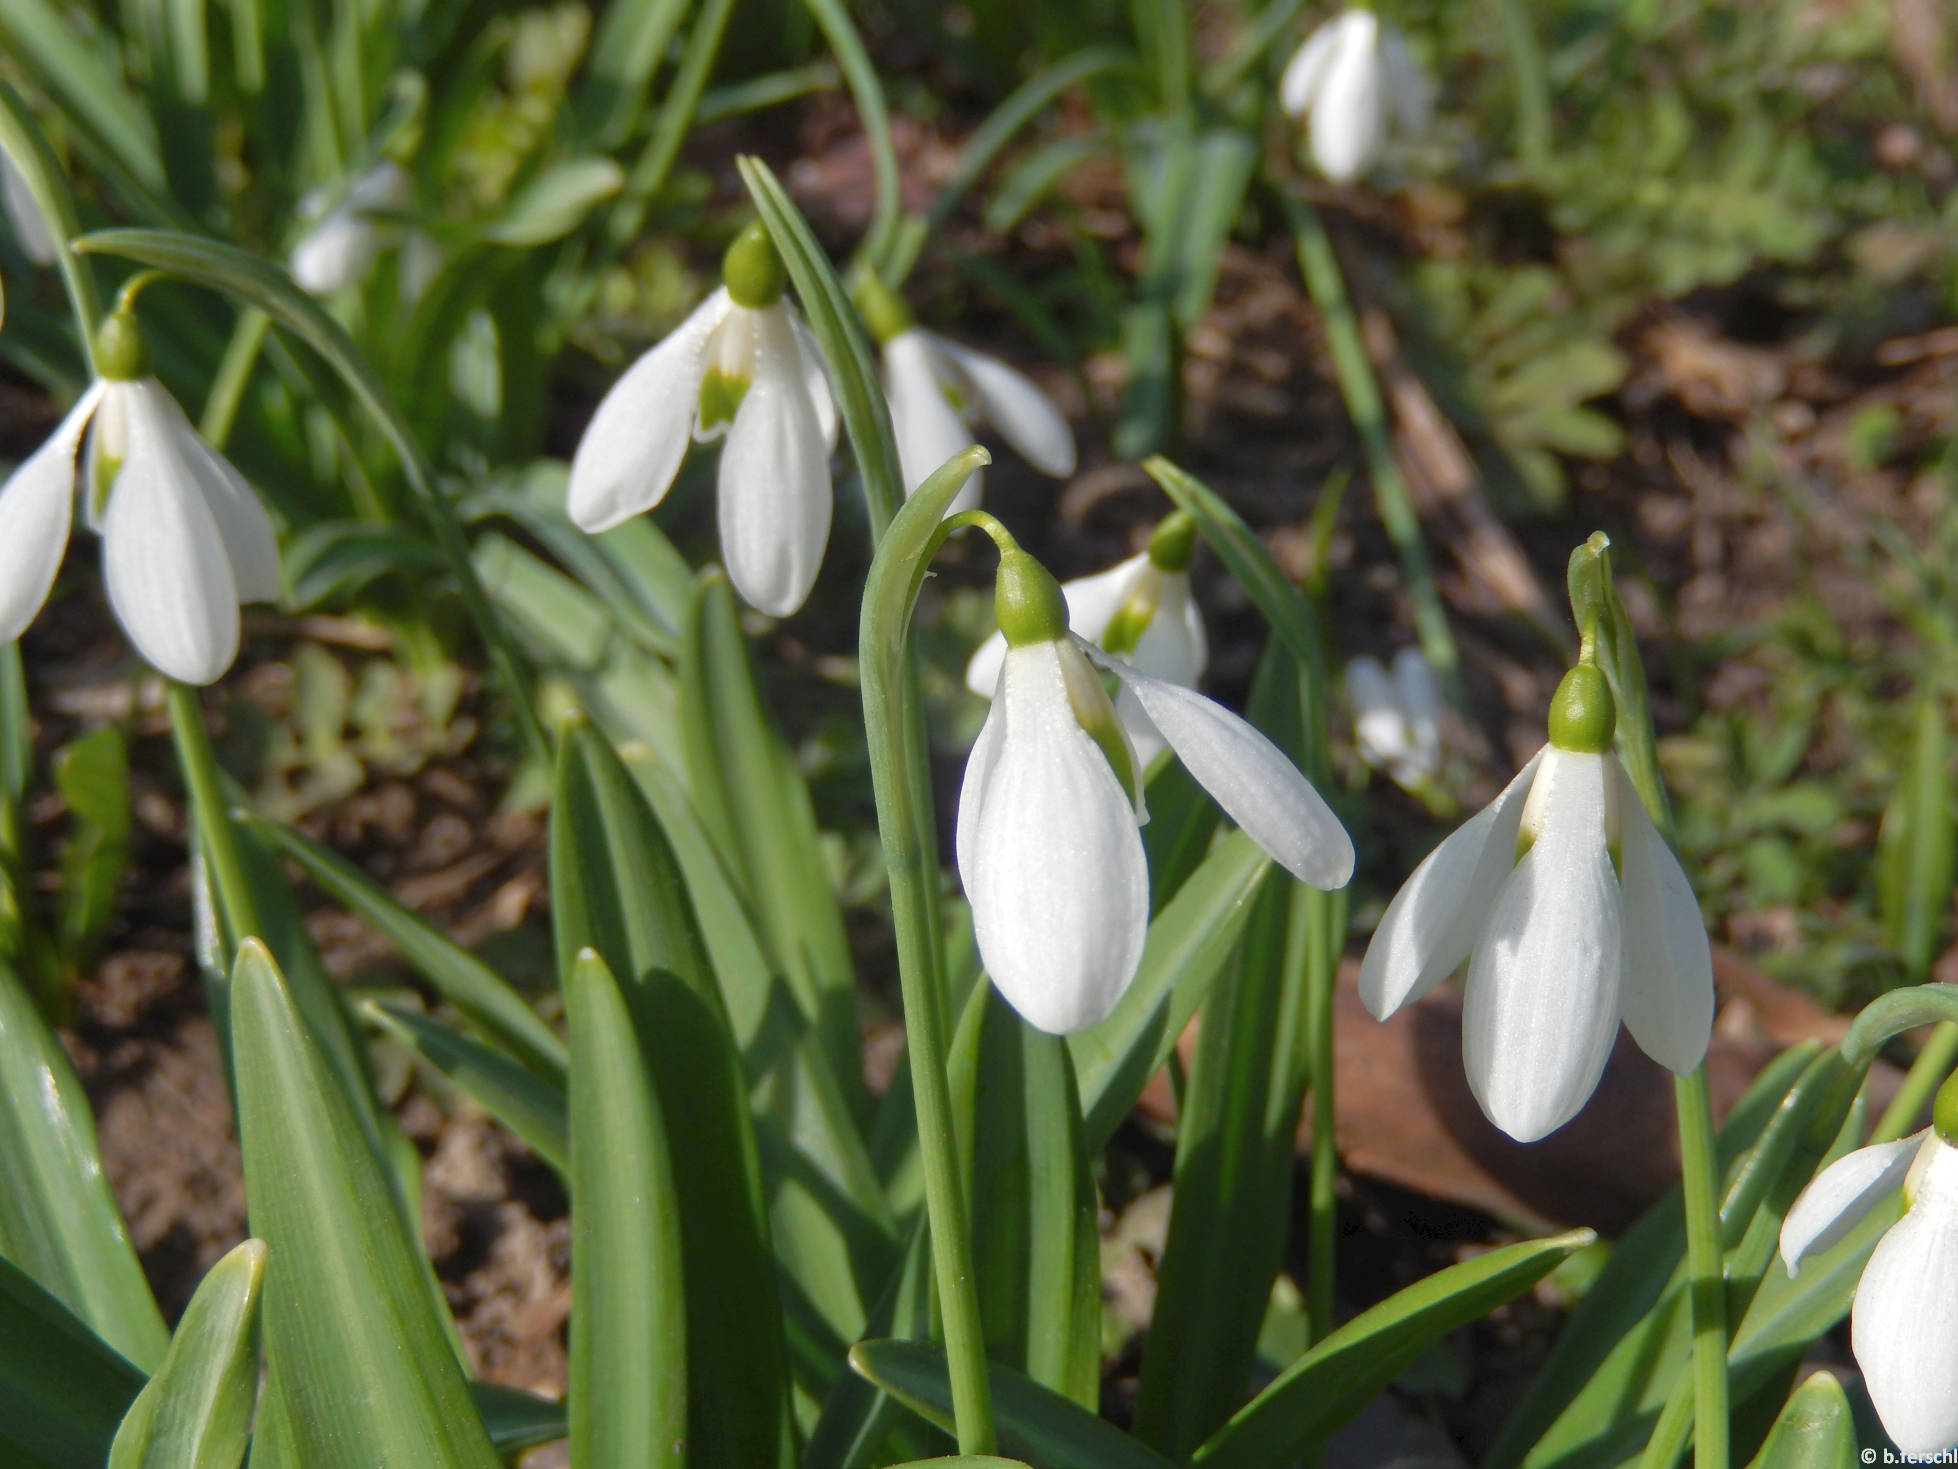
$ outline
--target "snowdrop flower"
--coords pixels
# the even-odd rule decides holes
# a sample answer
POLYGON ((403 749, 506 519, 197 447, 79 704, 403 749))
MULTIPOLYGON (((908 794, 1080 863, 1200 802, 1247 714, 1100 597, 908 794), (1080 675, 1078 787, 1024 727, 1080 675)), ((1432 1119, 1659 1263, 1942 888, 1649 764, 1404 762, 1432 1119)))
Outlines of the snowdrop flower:
POLYGON ((4 209, 11 230, 24 255, 35 264, 45 266, 53 264, 56 258, 56 246, 47 223, 24 175, 5 151, 0 149, 0 209, 4 209))
MULTIPOLYGON (((1186 688, 1194 688, 1207 662, 1207 642, 1201 615, 1193 599, 1187 569, 1195 548, 1196 525, 1186 512, 1177 511, 1157 526, 1145 551, 1095 575, 1062 583, 1070 632, 1110 653, 1125 657, 1135 670, 1186 688)), ((1146 771, 1166 745, 1130 687, 1122 685, 1114 701, 1115 713, 1135 752, 1139 767, 1146 771)), ((991 699, 1008 649, 1004 632, 996 632, 977 649, 967 667, 966 684, 973 693, 991 699)))
POLYGON ((1344 684, 1352 707, 1357 748, 1368 765, 1386 772, 1397 784, 1412 790, 1433 782, 1440 769, 1439 694, 1432 667, 1417 648, 1403 648, 1394 658, 1391 676, 1375 658, 1363 655, 1348 662, 1344 684))
POLYGON ((1259 844, 1298 879, 1327 890, 1346 884, 1353 870, 1354 848, 1334 814, 1286 756, 1247 723, 1191 690, 1143 672, 1067 633, 1068 609, 1059 586, 1037 561, 1008 542, 1001 558, 995 598, 1006 642, 991 709, 968 760, 959 805, 955 850, 983 963, 1006 1000, 1034 1027, 1056 1035, 1077 1032, 1108 1016, 1131 981, 1141 959, 1149 912, 1149 878, 1138 825, 1143 818, 1137 761, 1095 668, 1118 677, 1199 781, 1259 844))
POLYGON ((1958 1090, 1947 1080, 1934 1109, 1935 1126, 1916 1136, 1856 1150, 1837 1160, 1811 1181, 1787 1214, 1780 1234, 1780 1253, 1792 1276, 1805 1256, 1833 1247, 1875 1208, 1901 1189, 1905 1205, 1902 1217, 1885 1231, 1865 1266, 1854 1297, 1851 1346, 1884 1429, 1906 1455, 1927 1459, 1958 1446, 1958 1145, 1958 1090))
POLYGON ((1311 150, 1318 168, 1333 182, 1348 183, 1370 169, 1382 153, 1390 120, 1406 136, 1425 130, 1432 112, 1428 84, 1400 35, 1392 26, 1384 26, 1369 9, 1349 9, 1319 26, 1288 62, 1280 82, 1280 105, 1289 116, 1308 117, 1311 150))
MULTIPOLYGON (((907 496, 929 475, 975 440, 971 426, 984 421, 1037 470, 1057 478, 1073 474, 1077 453, 1070 427, 1058 409, 1028 377, 995 358, 970 350, 917 326, 898 297, 871 274, 858 287, 858 303, 881 350, 884 381, 907 496)), ((948 509, 948 515, 979 506, 984 477, 976 470, 948 509)))
POLYGON ((832 510, 828 460, 838 432, 836 413, 817 346, 782 297, 785 270, 764 228, 757 222, 742 232, 725 255, 722 288, 712 293, 677 329, 637 361, 602 400, 573 457, 568 490, 568 514, 585 531, 599 533, 659 504, 672 484, 690 441, 726 439, 717 473, 722 555, 732 584, 751 605, 778 617, 800 609, 813 585, 828 539, 832 510))
POLYGON ((290 254, 290 269, 296 284, 309 293, 320 297, 360 283, 367 276, 382 248, 398 237, 398 227, 373 217, 376 212, 402 212, 412 203, 412 184, 407 174, 393 161, 382 159, 354 180, 337 202, 328 203, 332 190, 323 187, 312 190, 300 202, 299 213, 314 223, 290 254))
POLYGON ((125 305, 107 319, 97 339, 96 356, 101 373, 48 440, 0 486, 0 642, 13 641, 31 623, 49 594, 69 538, 78 478, 77 463, 85 433, 90 437, 81 478, 87 522, 103 539, 106 590, 112 607, 135 648, 158 670, 184 683, 211 684, 231 666, 240 643, 240 602, 276 599, 281 587, 272 525, 250 487, 229 463, 202 441, 170 394, 147 370, 140 332, 125 305))
POLYGON ((1713 1006, 1710 948, 1697 902, 1678 861, 1656 830, 1611 748, 1615 716, 1607 681, 1595 666, 1582 662, 1565 676, 1550 707, 1549 742, 1490 805, 1451 835, 1419 865, 1387 908, 1363 961, 1359 984, 1362 1000, 1378 1020, 1426 994, 1468 959, 1463 1019, 1464 1064, 1472 1090, 1491 1122, 1518 1141, 1535 1141, 1568 1121, 1592 1095, 1622 1018, 1645 1053, 1680 1075, 1700 1064, 1709 1041, 1713 1006))

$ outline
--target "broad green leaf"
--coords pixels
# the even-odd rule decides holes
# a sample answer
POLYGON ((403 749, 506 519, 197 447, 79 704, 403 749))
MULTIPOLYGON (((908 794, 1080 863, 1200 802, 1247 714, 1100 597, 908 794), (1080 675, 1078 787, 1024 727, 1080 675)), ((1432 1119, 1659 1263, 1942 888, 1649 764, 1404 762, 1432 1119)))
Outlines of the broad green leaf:
MULTIPOLYGON (((569 1431, 575 1464, 685 1465, 689 1462, 688 1279, 683 1255, 682 1224, 669 1128, 628 998, 596 952, 587 948, 575 959, 565 985, 574 1066, 571 1073, 572 1312, 569 1357, 569 1431)), ((713 1294, 713 1281, 700 1276, 691 1294, 713 1294)))
POLYGON ((63 1469, 103 1463, 124 1413, 143 1387, 145 1377, 48 1292, 6 1259, 0 1259, 0 1457, 18 1469, 63 1469))
MULTIPOLYGON (((34 754, 23 662, 17 642, 0 645, 0 806, 17 806, 23 797, 32 771, 34 754)), ((7 835, 0 831, 0 841, 7 835)))
POLYGON ((1795 1389, 1749 1469, 1852 1469, 1858 1462, 1856 1433, 1850 1406, 1841 1386, 1828 1371, 1816 1371, 1795 1389))
POLYGON ((576 229, 599 202, 617 193, 624 182, 624 172, 614 160, 605 157, 585 156, 561 160, 528 182, 500 215, 483 230, 483 238, 508 247, 533 247, 554 241, 576 229))
MULTIPOLYGON (((1171 1469, 1173 1462, 1074 1402, 1005 1367, 994 1365, 988 1370, 1000 1448, 1036 1464, 1066 1465, 1071 1469, 1171 1469)), ((852 1368, 929 1421, 949 1430, 951 1426, 951 1394, 943 1348, 934 1342, 877 1340, 857 1343, 849 1353, 852 1368)))
POLYGON ((31 1276, 137 1367, 153 1367, 163 1356, 168 1336, 103 1172, 89 1102, 64 1049, 7 962, 0 959, 0 1137, 0 1254, 31 1276))
POLYGON ((122 1420, 108 1462, 108 1469, 236 1469, 246 1452, 259 1380, 259 1311, 266 1252, 264 1241, 249 1238, 213 1265, 199 1285, 176 1328, 164 1360, 122 1420))
POLYGON ((412 1049, 517 1136, 562 1176, 570 1166, 565 1083, 545 1080, 504 1053, 452 1027, 406 1007, 370 1001, 362 1007, 365 1014, 412 1049))
POLYGON ((687 8, 686 0, 621 0, 604 8, 591 45, 586 72, 573 101, 578 136, 595 149, 612 150, 626 142, 645 105, 653 77, 687 8))
POLYGON ((384 576, 422 578, 440 574, 445 564, 437 548, 408 528, 383 528, 367 522, 327 521, 310 526, 282 547, 282 571, 287 585, 289 605, 302 610, 356 596, 384 576))
POLYGON ((1558 1236, 1507 1246, 1443 1270, 1403 1290, 1345 1324, 1305 1354, 1198 1450, 1190 1462, 1208 1469, 1256 1469, 1297 1459, 1324 1442, 1332 1431, 1355 1414, 1425 1350, 1453 1330, 1518 1297, 1568 1257, 1597 1239, 1593 1231, 1580 1229, 1558 1236))
POLYGON ((499 1046, 541 1078, 562 1087, 565 1064, 565 1045, 518 992, 475 956, 459 946, 428 921, 397 902, 383 887, 342 857, 288 826, 246 812, 240 818, 286 857, 292 858, 329 897, 370 923, 399 948, 408 962, 451 1004, 499 1046))
POLYGON ((306 1469, 370 1469, 375 1463, 494 1469, 498 1461, 469 1397, 462 1370, 426 1287, 422 1257, 397 1208, 394 1190, 266 948, 253 939, 241 945, 230 992, 239 1133, 253 1233, 268 1244, 263 1336, 290 1431, 306 1469))
MULTIPOLYGON (((819 1418, 808 1434, 800 1469, 828 1469, 831 1465, 874 1461, 880 1452, 900 1452, 886 1442, 903 1426, 896 1421, 904 1417, 896 1401, 864 1376, 846 1369, 835 1377, 821 1407, 819 1418)), ((899 1261, 872 1310, 863 1337, 921 1339, 930 1335, 933 1311, 927 1225, 921 1209, 915 1215, 899 1261)))

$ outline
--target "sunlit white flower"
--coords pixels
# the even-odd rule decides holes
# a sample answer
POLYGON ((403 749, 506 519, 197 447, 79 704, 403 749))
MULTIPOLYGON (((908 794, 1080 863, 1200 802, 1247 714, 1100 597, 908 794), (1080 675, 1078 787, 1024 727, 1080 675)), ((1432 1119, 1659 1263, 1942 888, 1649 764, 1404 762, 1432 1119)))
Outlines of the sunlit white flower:
POLYGON ((1307 117, 1312 155, 1320 170, 1334 182, 1347 183, 1365 173, 1379 159, 1391 124, 1405 135, 1416 135, 1427 127, 1432 106, 1428 83, 1400 34, 1366 9, 1349 9, 1318 27, 1288 62, 1280 82, 1280 105, 1289 116, 1307 117))
POLYGON ((1538 1139, 1574 1117, 1598 1083, 1621 1018, 1644 1052, 1678 1074, 1688 1073, 1704 1059, 1713 1011, 1710 947, 1693 890, 1610 748, 1613 723, 1608 688, 1597 669, 1582 664, 1565 677, 1551 708, 1551 740, 1491 804, 1450 836, 1419 865, 1387 908, 1363 961, 1358 988, 1369 1011, 1379 1020, 1426 994, 1468 959, 1463 1018, 1464 1065, 1472 1090, 1491 1121, 1519 1142, 1538 1139))
POLYGON ((400 236, 399 226, 376 216, 405 211, 412 202, 412 182, 396 163, 383 159, 361 174, 335 202, 330 188, 312 189, 298 205, 301 216, 314 222, 293 250, 289 265, 295 282, 312 295, 327 295, 358 283, 366 278, 381 250, 400 236))
POLYGON ((569 516, 586 531, 599 533, 659 504, 672 484, 690 441, 706 443, 726 436, 718 471, 719 527, 723 560, 734 588, 753 606, 780 617, 799 609, 813 585, 826 545, 833 510, 828 461, 838 432, 836 413, 818 349, 781 295, 783 270, 764 231, 752 225, 729 251, 723 286, 626 372, 601 402, 573 457, 568 492, 569 516))
POLYGON ((1353 847, 1335 815, 1284 754, 1247 723, 1192 690, 1148 675, 1065 632, 1066 610, 1051 578, 1023 551, 1002 555, 1000 599, 1007 640, 991 709, 968 761, 957 814, 957 863, 971 907, 980 957, 1004 997, 1031 1025, 1053 1034, 1076 1033, 1109 1015, 1140 963, 1149 914, 1149 877, 1138 826, 1142 818, 1137 762, 1094 667, 1117 676, 1190 771, 1239 825, 1296 878, 1322 888, 1342 887, 1353 871, 1353 847))
POLYGON ((19 637, 46 600, 67 545, 80 478, 87 522, 103 539, 106 590, 112 607, 135 648, 158 670, 184 683, 212 683, 230 667, 239 648, 241 602, 275 599, 281 591, 276 543, 270 522, 252 489, 229 463, 200 438, 166 388, 147 376, 98 379, 83 395, 48 440, 0 486, 0 644, 19 637), (83 436, 90 438, 84 473, 77 475, 83 436))
MULTIPOLYGON (((1177 685, 1193 689, 1207 664, 1207 642, 1201 615, 1192 595, 1187 567, 1194 548, 1194 521, 1181 512, 1166 519, 1153 535, 1148 549, 1104 572, 1060 584, 1067 604, 1069 631, 1107 651, 1124 656, 1135 670, 1177 685)), ((1115 712, 1145 770, 1166 745, 1126 683, 1116 693, 1115 712)), ((981 697, 992 698, 1007 649, 1004 632, 996 632, 977 648, 966 670, 966 686, 981 697)))
POLYGON ((1873 1403, 1886 1431, 1904 1454, 1925 1459, 1958 1446, 1958 1151, 1933 1128, 1914 1137, 1855 1150, 1829 1166, 1808 1185, 1787 1214, 1780 1236, 1780 1252, 1792 1276, 1805 1256, 1837 1245, 1870 1212, 1901 1189, 1905 1212, 1882 1236, 1859 1278, 1852 1313, 1852 1347, 1873 1403))
POLYGON ((46 221, 25 177, 4 150, 0 150, 0 209, 4 209, 10 228, 23 253, 37 265, 50 265, 56 260, 56 246, 46 221))
POLYGON ((1401 649, 1394 658, 1391 676, 1374 657, 1363 655, 1350 661, 1345 672, 1345 686, 1352 709, 1357 747, 1366 763, 1387 773, 1396 783, 1409 788, 1425 786, 1439 773, 1441 753, 1439 719, 1440 699, 1433 668, 1417 648, 1401 649))

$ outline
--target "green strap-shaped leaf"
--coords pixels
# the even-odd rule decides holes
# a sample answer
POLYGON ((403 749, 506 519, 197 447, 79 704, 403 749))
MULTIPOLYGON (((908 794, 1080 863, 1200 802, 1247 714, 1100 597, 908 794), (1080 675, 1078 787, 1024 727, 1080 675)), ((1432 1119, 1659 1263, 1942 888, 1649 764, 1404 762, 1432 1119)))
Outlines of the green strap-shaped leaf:
POLYGON ((472 1381, 470 1385, 471 1397, 498 1453, 508 1457, 528 1448, 566 1438, 568 1431, 565 1404, 538 1397, 529 1393, 488 1382, 472 1381))
POLYGON ((0 963, 0 1121, 0 1253, 60 1300, 113 1348, 140 1367, 153 1367, 164 1355, 168 1335, 132 1247, 116 1201, 104 1177, 88 1100, 64 1050, 8 962, 0 963))
POLYGON ((20 1469, 63 1469, 103 1463, 122 1417, 143 1387, 144 1374, 117 1353, 57 1299, 14 1265, 0 1258, 0 1461, 20 1469))
POLYGON ((586 74, 575 95, 574 112, 579 136, 594 148, 611 150, 626 142, 644 107, 652 79, 687 8, 686 0, 624 0, 605 8, 591 47, 586 74))
POLYGON ((1795 1389, 1749 1469, 1851 1469, 1858 1463, 1855 1427, 1850 1405, 1839 1383, 1828 1371, 1816 1371, 1795 1389))
POLYGON ((1910 760, 1904 781, 1899 782, 1883 818, 1876 861, 1877 890, 1886 932, 1913 979, 1925 977, 1936 954, 1944 916, 1949 906, 1958 856, 1949 801, 1947 717, 1943 699, 1928 693, 1919 700, 1910 760))
MULTIPOLYGON (((572 1307, 569 1358, 569 1426, 574 1464, 688 1465, 688 1280, 683 1259, 682 1226, 669 1129, 627 998, 597 952, 587 949, 576 959, 567 980, 566 997, 574 1065, 571 1075, 572 1307)), ((694 1281, 694 1293, 714 1294, 712 1280, 694 1281)))
POLYGON ((32 75, 41 89, 59 102, 66 120, 122 170, 153 189, 163 185, 163 171, 154 128, 138 100, 123 84, 114 67, 112 51, 100 47, 105 38, 98 33, 93 46, 72 28, 62 10, 44 0, 12 0, 0 13, 0 44, 32 75))
POLYGON ((578 227, 599 202, 617 193, 626 179, 622 168, 612 159, 593 155, 563 159, 549 166, 523 186, 499 216, 484 227, 483 238, 508 247, 533 247, 559 239, 578 227))
POLYGON ((1350 1321, 1305 1354, 1198 1450, 1191 1462, 1209 1469, 1256 1469, 1299 1459, 1366 1404, 1421 1353, 1446 1334, 1522 1294, 1572 1254, 1596 1240, 1593 1230, 1581 1229, 1558 1236, 1504 1247, 1441 1271, 1406 1289, 1350 1321))
MULTIPOLYGON (((1172 1469, 1173 1462, 1079 1405, 1007 1367, 995 1365, 988 1370, 1000 1447, 1035 1464, 1067 1465, 1072 1469, 1172 1469)), ((921 1416, 947 1430, 951 1428, 951 1396, 944 1352, 935 1342, 877 1340, 858 1343, 850 1352, 851 1367, 921 1416)))
POLYGON ((239 1131, 252 1230, 269 1246, 263 1328, 289 1428, 305 1469, 368 1469, 377 1464, 411 1464, 432 1469, 496 1469, 496 1455, 471 1403, 462 1370, 425 1284, 423 1259, 396 1206, 394 1192, 266 948, 254 939, 241 944, 230 993, 239 1131))
POLYGON ((259 1311, 266 1252, 264 1241, 249 1238, 220 1259, 206 1274, 185 1310, 161 1366, 134 1402, 116 1434, 107 1469, 236 1469, 246 1453, 259 1378, 259 1311))

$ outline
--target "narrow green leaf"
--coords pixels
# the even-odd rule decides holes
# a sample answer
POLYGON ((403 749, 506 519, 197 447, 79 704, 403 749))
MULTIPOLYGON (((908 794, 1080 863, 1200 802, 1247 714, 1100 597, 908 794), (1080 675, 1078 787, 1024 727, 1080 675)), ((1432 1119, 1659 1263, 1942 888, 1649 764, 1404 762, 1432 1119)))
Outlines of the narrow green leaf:
POLYGON ((1191 1462, 1212 1469, 1257 1469, 1302 1457, 1357 1412, 1425 1350, 1448 1333, 1522 1294, 1569 1256, 1597 1239, 1593 1230, 1579 1229, 1562 1235, 1503 1247, 1436 1273, 1356 1317, 1306 1353, 1197 1451, 1191 1462))
POLYGON ((131 813, 127 758, 122 733, 115 725, 102 725, 78 737, 56 753, 50 773, 66 805, 70 826, 61 864, 63 884, 60 931, 64 954, 71 964, 84 964, 104 926, 113 915, 116 896, 127 864, 131 813))
POLYGON ((1827 1371, 1816 1371, 1795 1389, 1749 1469, 1850 1469, 1858 1463, 1855 1425, 1848 1400, 1836 1378, 1827 1371))
POLYGON ((153 1367, 163 1356, 168 1336, 103 1173, 88 1099, 64 1049, 7 962, 0 960, 0 1113, 0 1253, 51 1292, 111 1346, 139 1367, 153 1367))
POLYGON ((928 1459, 906 1461, 893 1469, 1030 1469, 1024 1461, 1007 1459, 991 1455, 955 1455, 928 1459))
MULTIPOLYGON (((24 182, 53 238, 60 246, 80 233, 75 205, 62 169, 35 115, 16 89, 0 78, 0 143, 24 182)), ((78 344, 81 365, 92 369, 93 345, 85 336, 101 315, 91 263, 68 249, 57 249, 56 265, 62 276, 77 330, 86 338, 78 344)), ((17 11, 10 8, 0 15, 0 48, 18 56, 17 34, 9 32, 13 25, 36 14, 37 5, 17 11)))
POLYGON ((162 1364, 134 1402, 116 1434, 107 1469, 236 1469, 246 1452, 259 1380, 259 1310, 266 1251, 263 1240, 248 1239, 221 1258, 205 1275, 181 1318, 162 1364))
POLYGON ((623 0, 605 7, 590 49, 587 73, 574 98, 578 135, 596 149, 611 150, 626 142, 645 105, 650 83, 687 8, 686 0, 623 0))
POLYGON ((1891 990, 1875 999, 1859 1011, 1839 1047, 1845 1060, 1854 1065, 1864 1064, 1884 1042, 1901 1032, 1924 1025, 1958 1020, 1958 986, 1936 983, 1891 990))
POLYGON ((1958 833, 1954 829, 1949 796, 1947 722, 1944 700, 1929 694, 1919 700, 1908 768, 1885 812, 1879 838, 1876 866, 1877 887, 1886 932, 1912 978, 1925 978, 1937 953, 1958 867, 1958 833))
POLYGON ((165 181, 155 131, 139 100, 123 85, 101 32, 88 39, 71 27, 64 11, 45 0, 12 0, 0 10, 0 46, 30 74, 40 89, 57 101, 68 122, 118 166, 151 189, 161 188, 165 181))
POLYGON ((0 1257, 0 1456, 16 1469, 63 1469, 104 1463, 119 1422, 144 1385, 144 1376, 52 1295, 6 1259, 0 1257))
POLYGON ((347 860, 292 828, 242 810, 236 816, 280 852, 298 863, 329 897, 373 925, 400 949, 407 961, 450 1003, 502 1048, 544 1080, 562 1085, 565 1066, 565 1044, 512 987, 474 955, 459 946, 425 919, 398 903, 386 890, 347 860))
MULTIPOLYGON (((994 1365, 988 1370, 1001 1449, 1037 1464, 1067 1465, 1071 1469, 1171 1469, 1172 1462, 1074 1402, 1005 1367, 994 1365)), ((879 1340, 859 1342, 849 1351, 851 1368, 928 1420, 947 1430, 951 1429, 951 1396, 944 1352, 939 1344, 919 1341, 879 1340)))
POLYGON ((363 1006, 364 1014, 411 1048, 480 1105, 563 1176, 570 1165, 565 1083, 545 1080, 510 1057, 456 1029, 406 1007, 370 1001, 363 1006))
POLYGON ((554 164, 526 184, 501 214, 481 231, 485 240, 511 247, 534 247, 556 240, 576 229, 599 203, 617 193, 625 181, 623 169, 610 158, 588 156, 566 159, 554 164))
POLYGON ((876 69, 841 0, 803 0, 821 28, 843 72, 870 146, 875 192, 869 228, 860 248, 860 259, 881 274, 901 219, 901 182, 886 102, 876 69))
POLYGON ((23 662, 17 642, 0 645, 0 805, 17 806, 24 796, 33 766, 33 747, 23 662))
MULTIPOLYGON (((569 1357, 569 1427, 574 1463, 685 1466, 688 1460, 688 1282, 683 1254, 682 1225, 669 1128, 627 997, 595 950, 586 949, 575 958, 565 985, 574 1066, 571 1073, 572 1312, 569 1357)), ((713 1281, 702 1276, 691 1293, 713 1295, 713 1281)))
POLYGON ((252 1230, 269 1246, 263 1330, 290 1431, 306 1469, 369 1469, 376 1464, 496 1469, 496 1455, 472 1406, 462 1371, 425 1285, 422 1257, 397 1208, 393 1190, 266 948, 253 939, 241 945, 230 992, 238 1119, 252 1230))
POLYGON ((508 1457, 525 1449, 565 1438, 569 1432, 565 1404, 493 1383, 473 1381, 468 1385, 472 1400, 498 1453, 508 1457))

